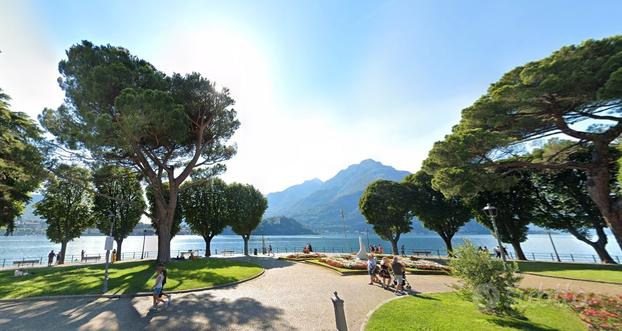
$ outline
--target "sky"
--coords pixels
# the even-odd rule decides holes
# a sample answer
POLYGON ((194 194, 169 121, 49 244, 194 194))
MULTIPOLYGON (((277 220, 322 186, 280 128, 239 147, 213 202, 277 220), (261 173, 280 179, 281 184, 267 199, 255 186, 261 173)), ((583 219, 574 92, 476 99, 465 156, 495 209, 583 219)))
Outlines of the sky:
POLYGON ((346 166, 371 158, 401 170, 416 172, 435 141, 441 140, 460 119, 460 111, 486 92, 488 86, 516 66, 545 57, 563 46, 622 33, 622 1, 404 1, 267 1, 18 1, 0 0, 0 88, 12 98, 11 110, 25 112, 34 118, 46 107, 57 108, 63 101, 63 94, 57 83, 59 61, 65 58, 65 50, 82 40, 124 47, 168 74, 198 72, 219 85, 230 89, 241 126, 232 139, 238 146, 238 154, 226 163, 225 180, 252 184, 266 194, 316 177, 326 181, 346 166))

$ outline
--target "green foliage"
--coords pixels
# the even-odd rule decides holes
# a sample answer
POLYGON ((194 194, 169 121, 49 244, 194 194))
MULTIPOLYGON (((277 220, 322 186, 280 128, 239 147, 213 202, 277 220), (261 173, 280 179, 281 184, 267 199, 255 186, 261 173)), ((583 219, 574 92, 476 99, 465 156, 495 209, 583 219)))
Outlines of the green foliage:
POLYGON ((267 199, 256 189, 251 185, 245 184, 233 183, 227 188, 227 192, 229 211, 229 223, 233 231, 237 234, 242 236, 244 240, 244 249, 245 255, 248 255, 248 240, 252 232, 259 224, 267 207, 267 199))
POLYGON ((610 149, 622 133, 622 119, 619 115, 622 109, 622 35, 599 40, 588 40, 579 45, 563 47, 548 57, 519 66, 507 73, 498 81, 490 86, 486 94, 469 107, 463 110, 461 121, 444 140, 435 144, 424 166, 425 170, 434 176, 433 185, 447 195, 469 196, 481 191, 502 191, 515 183, 500 181, 495 174, 495 169, 504 168, 556 169, 575 169, 586 173, 588 177, 588 192, 622 247, 622 204, 609 185, 609 172, 617 157, 610 153, 610 149), (553 152, 537 160, 528 154, 527 143, 560 134, 572 138, 580 144, 593 144, 594 148, 590 158, 582 161, 566 161, 553 152), (576 129, 579 122, 597 122, 590 129, 583 131, 576 129))
MULTIPOLYGON (((156 234, 159 234, 159 223, 156 217, 156 212, 155 197, 154 192, 152 186, 146 186, 146 195, 149 206, 149 210, 150 218, 151 222, 156 234)), ((181 204, 177 204, 174 212, 173 221, 170 232, 170 240, 180 231, 181 227, 181 223, 183 219, 183 212, 181 204)), ((163 195, 165 200, 169 200, 169 192, 168 183, 163 183, 162 188, 163 195)))
POLYGON ((209 246, 212 238, 222 232, 228 224, 229 218, 229 206, 227 200, 227 186, 225 182, 218 178, 203 180, 197 180, 190 182, 186 182, 181 188, 180 199, 179 204, 182 209, 184 219, 194 233, 202 236, 206 242, 206 255, 210 257, 211 251, 209 246))
POLYGON ((170 233, 175 223, 176 198, 180 185, 194 172, 206 171, 211 173, 224 169, 218 163, 229 159, 236 153, 236 147, 226 144, 239 126, 233 106, 234 102, 227 89, 218 90, 214 84, 197 73, 185 75, 175 74, 168 76, 154 68, 151 64, 130 54, 127 49, 108 45, 96 46, 86 40, 66 51, 67 59, 60 62, 59 66, 61 87, 65 92, 65 103, 56 109, 45 109, 39 117, 41 123, 62 144, 69 148, 77 149, 104 163, 118 163, 132 166, 140 170, 150 186, 161 188, 164 179, 168 180, 170 187, 168 194, 159 189, 152 192, 155 207, 153 217, 159 236, 158 260, 163 263, 170 259, 170 233))
POLYGON ((366 219, 368 223, 372 225, 374 230, 382 239, 390 241, 392 244, 393 254, 398 254, 397 247, 397 243, 401 234, 409 232, 412 228, 411 223, 412 215, 411 211, 413 202, 412 192, 407 185, 391 181, 383 180, 378 180, 369 185, 364 192, 359 201, 359 209, 366 219))
POLYGON ((94 195, 94 204, 93 209, 96 227, 104 234, 108 235, 113 224, 112 235, 117 243, 117 254, 121 257, 121 243, 133 230, 140 220, 146 206, 140 181, 140 177, 137 174, 126 168, 115 166, 105 166, 96 170, 93 176, 95 187, 97 194, 94 195), (114 221, 110 218, 114 216, 114 221))
POLYGON ((409 184, 412 191, 413 200, 412 209, 414 215, 422 222, 425 227, 438 233, 444 241, 447 247, 448 252, 452 252, 451 240, 461 227, 472 218, 471 211, 462 201, 459 197, 445 197, 441 192, 434 189, 431 182, 433 177, 423 171, 420 171, 415 174, 407 176, 404 181, 409 184))
POLYGON ((60 165, 54 172, 56 176, 49 179, 43 192, 44 198, 35 205, 35 214, 40 216, 45 219, 48 226, 46 232, 48 238, 53 242, 62 244, 59 261, 60 263, 64 263, 64 255, 67 243, 72 240, 79 237, 84 230, 93 225, 93 217, 91 213, 92 203, 92 198, 91 189, 85 189, 85 187, 90 181, 90 174, 87 169, 65 165, 60 165))
POLYGON ((456 249, 455 253, 456 257, 450 260, 450 267, 452 267, 452 274, 461 280, 461 285, 457 286, 458 293, 463 297, 476 303, 480 310, 487 313, 504 314, 515 314, 514 305, 518 296, 517 287, 520 277, 514 274, 519 270, 515 263, 509 263, 504 267, 503 262, 497 259, 491 258, 490 254, 486 252, 478 250, 473 244, 468 241, 465 244, 456 249))
POLYGON ((13 232, 15 218, 22 214, 26 203, 30 202, 30 193, 37 189, 44 177, 43 160, 42 154, 37 148, 36 144, 41 138, 41 133, 34 122, 24 113, 10 111, 8 102, 10 98, 0 90, 0 228, 5 227, 7 234, 13 232))

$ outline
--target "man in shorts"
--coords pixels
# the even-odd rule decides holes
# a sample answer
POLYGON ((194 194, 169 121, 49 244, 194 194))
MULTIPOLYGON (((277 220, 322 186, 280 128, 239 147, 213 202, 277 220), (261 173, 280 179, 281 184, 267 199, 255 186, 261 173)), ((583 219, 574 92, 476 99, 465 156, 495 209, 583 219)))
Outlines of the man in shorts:
POLYGON ((400 262, 398 257, 397 255, 393 257, 393 260, 391 266, 394 275, 396 283, 397 281, 395 294, 398 295, 402 295, 404 294, 403 283, 404 279, 403 276, 405 269, 404 265, 400 262))

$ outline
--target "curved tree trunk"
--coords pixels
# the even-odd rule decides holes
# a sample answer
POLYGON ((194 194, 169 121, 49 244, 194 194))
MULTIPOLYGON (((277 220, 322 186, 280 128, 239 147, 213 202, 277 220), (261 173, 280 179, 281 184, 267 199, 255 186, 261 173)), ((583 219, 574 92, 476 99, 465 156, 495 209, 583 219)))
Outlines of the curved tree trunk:
POLYGON ((121 252, 123 239, 119 239, 121 240, 116 240, 117 247, 116 248, 116 261, 121 261, 122 252, 121 254, 121 252))
POLYGON ((569 233, 579 240, 585 243, 594 249, 598 256, 601 262, 606 263, 615 264, 615 261, 606 250, 607 241, 607 237, 602 226, 599 226, 595 224, 595 228, 598 238, 595 242, 590 240, 575 229, 573 228, 569 228, 567 229, 569 233))
POLYGON ((204 236, 205 246, 206 244, 205 253, 205 257, 210 257, 211 255, 211 241, 213 237, 214 236, 204 236))
POLYGON ((244 241, 244 255, 248 256, 248 243, 250 236, 250 234, 246 235, 242 235, 242 237, 244 241))
POLYGON ((453 250, 452 243, 451 241, 453 236, 448 236, 445 234, 438 233, 443 240, 446 246, 447 252, 449 256, 453 256, 453 250))
POLYGON ((68 242, 66 240, 65 242, 61 242, 61 249, 58 255, 57 256, 57 264, 64 264, 65 260, 66 249, 67 247, 68 242))
POLYGON ((592 164, 598 166, 587 172, 587 188, 589 196, 595 203, 613 234, 620 248, 622 249, 622 199, 618 198, 613 198, 611 194, 609 165, 611 162, 611 157, 609 153, 609 142, 600 142, 594 141, 594 149, 592 153, 592 164))
POLYGON ((510 243, 512 246, 516 254, 516 258, 520 260, 527 260, 526 256, 525 255, 520 244, 520 242, 516 241, 514 241, 510 243))

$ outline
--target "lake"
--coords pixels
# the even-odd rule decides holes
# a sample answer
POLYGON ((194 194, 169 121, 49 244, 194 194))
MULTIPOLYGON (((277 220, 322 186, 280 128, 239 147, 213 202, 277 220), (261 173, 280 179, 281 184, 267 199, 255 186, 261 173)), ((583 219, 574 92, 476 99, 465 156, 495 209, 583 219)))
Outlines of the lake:
MULTIPOLYGON (((306 243, 311 243, 315 251, 340 252, 353 252, 358 250, 358 236, 347 234, 333 235, 264 236, 265 245, 271 244, 275 252, 284 252, 301 251, 306 243)), ((1 236, 0 241, 0 268, 3 263, 8 264, 13 260, 46 257, 50 250, 59 251, 61 245, 52 243, 44 236, 1 236)), ((562 260, 593 261, 595 253, 589 246, 566 234, 552 234, 553 240, 562 260)), ((413 250, 429 251, 433 254, 445 254, 443 241, 437 236, 408 234, 400 239, 399 245, 404 245, 408 253, 413 250)), ((81 250, 85 250, 87 254, 100 254, 104 256, 104 236, 84 236, 69 243, 66 256, 68 260, 74 260, 79 258, 81 250)), ((529 259, 552 260, 553 249, 547 234, 530 234, 527 241, 521 246, 529 259)), ((204 253, 205 245, 202 237, 191 235, 180 235, 173 238, 171 245, 172 255, 177 255, 178 251, 199 250, 204 253)), ((219 235, 212 240, 212 253, 220 253, 224 250, 233 250, 239 253, 243 248, 243 241, 239 235, 219 235)), ((124 258, 140 258, 143 241, 143 236, 130 236, 123 243, 124 258)), ((458 245, 466 240, 470 240, 477 246, 486 246, 491 250, 497 243, 491 235, 459 235, 454 238, 453 245, 458 245)), ((145 236, 145 250, 150 258, 157 255, 157 236, 145 236)), ((375 236, 362 234, 363 244, 381 244, 387 253, 391 245, 375 236)), ((612 236, 610 236, 607 248, 614 259, 622 259, 622 252, 612 236)), ((250 250, 256 248, 261 252, 262 236, 252 236, 249 245, 250 250)), ((511 246, 507 244, 508 252, 513 253, 511 246)))

